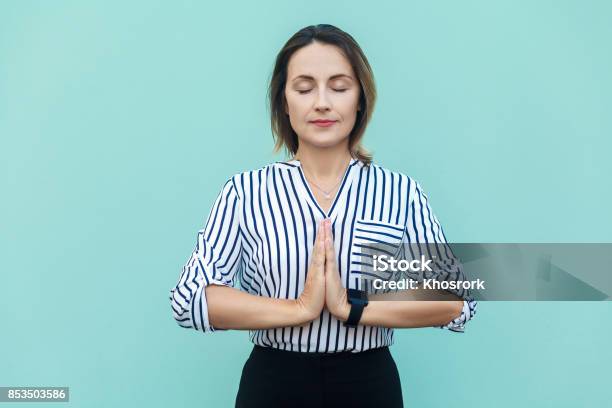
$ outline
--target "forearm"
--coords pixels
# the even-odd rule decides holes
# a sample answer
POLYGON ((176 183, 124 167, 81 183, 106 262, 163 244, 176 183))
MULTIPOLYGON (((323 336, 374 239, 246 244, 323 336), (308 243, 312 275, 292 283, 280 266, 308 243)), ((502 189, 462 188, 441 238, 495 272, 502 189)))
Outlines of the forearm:
POLYGON ((365 308, 359 324, 365 325, 397 328, 406 328, 429 327, 443 325, 458 317, 461 313, 463 301, 373 301, 365 308))
MULTIPOLYGON (((371 295, 368 306, 364 308, 359 324, 363 325, 378 326, 394 328, 407 328, 428 327, 444 325, 461 315, 463 300, 459 297, 447 292, 442 296, 445 300, 423 300, 432 296, 418 289, 400 294, 394 293, 371 295), (381 300, 383 299, 397 299, 395 300, 381 300)), ((342 320, 346 322, 351 306, 347 304, 338 316, 342 320)))
POLYGON ((210 285, 205 288, 205 293, 208 306, 209 323, 215 328, 245 330, 265 329, 299 325, 308 321, 308 317, 296 300, 288 299, 279 299, 253 295, 235 288, 219 285, 210 285))

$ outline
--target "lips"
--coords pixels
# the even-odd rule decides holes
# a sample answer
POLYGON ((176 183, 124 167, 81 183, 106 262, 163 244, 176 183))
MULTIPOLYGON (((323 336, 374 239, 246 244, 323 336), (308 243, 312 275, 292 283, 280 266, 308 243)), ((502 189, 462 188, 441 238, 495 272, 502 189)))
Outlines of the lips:
POLYGON ((311 123, 315 124, 316 126, 323 127, 327 127, 331 126, 338 121, 332 120, 315 120, 310 122, 311 123))

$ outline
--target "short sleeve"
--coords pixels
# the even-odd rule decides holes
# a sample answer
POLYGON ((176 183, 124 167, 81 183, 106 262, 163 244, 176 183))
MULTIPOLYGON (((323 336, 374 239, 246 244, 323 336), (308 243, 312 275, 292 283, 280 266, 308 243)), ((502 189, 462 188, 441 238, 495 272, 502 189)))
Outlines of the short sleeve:
MULTIPOLYGON (((437 265, 441 267, 446 274, 450 276, 461 276, 463 272, 458 264, 452 261, 454 257, 446 239, 444 232, 436 216, 433 212, 427 196, 419 183, 413 180, 413 189, 411 193, 412 198, 408 210, 407 230, 408 236, 414 238, 413 242, 433 244, 441 244, 436 246, 440 254, 452 254, 447 257, 452 262, 438 262, 437 265)), ((470 294, 468 290, 460 296, 463 298, 463 307, 460 315, 445 325, 436 327, 443 329, 447 329, 454 332, 464 332, 466 323, 472 319, 476 312, 477 303, 470 294)))
POLYGON ((183 268, 177 283, 170 291, 170 300, 174 318, 181 327, 193 329, 204 332, 211 332, 224 329, 215 329, 210 323, 208 315, 208 307, 205 292, 205 287, 212 284, 228 286, 233 286, 235 277, 241 267, 241 258, 242 246, 239 216, 239 197, 232 179, 229 179, 225 184, 218 195, 207 218, 204 228, 198 231, 195 248, 183 268))

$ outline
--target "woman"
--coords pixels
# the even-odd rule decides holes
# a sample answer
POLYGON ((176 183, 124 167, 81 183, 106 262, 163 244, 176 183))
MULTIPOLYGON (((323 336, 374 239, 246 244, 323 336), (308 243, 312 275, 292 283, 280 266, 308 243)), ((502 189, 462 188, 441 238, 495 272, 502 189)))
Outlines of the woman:
POLYGON ((371 67, 359 46, 350 35, 331 25, 316 25, 301 29, 288 41, 278 55, 270 86, 272 129, 277 139, 276 152, 283 146, 294 156, 288 161, 273 163, 264 167, 234 175, 224 184, 198 237, 197 244, 170 296, 175 318, 180 326, 205 332, 248 328, 254 347, 244 367, 236 400, 236 407, 299 407, 304 406, 403 407, 400 379, 388 347, 393 343, 393 327, 439 327, 459 331, 474 314, 476 302, 464 300, 421 302, 379 301, 365 305, 356 298, 360 275, 353 267, 360 245, 389 238, 446 244, 445 236, 419 184, 407 176, 374 164, 360 143, 372 114, 376 93, 371 67), (232 287, 239 281, 240 290, 232 287))

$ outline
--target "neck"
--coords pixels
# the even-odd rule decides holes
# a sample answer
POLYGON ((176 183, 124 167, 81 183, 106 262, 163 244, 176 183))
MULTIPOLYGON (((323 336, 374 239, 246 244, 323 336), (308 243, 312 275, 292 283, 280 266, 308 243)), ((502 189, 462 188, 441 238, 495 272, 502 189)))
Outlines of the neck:
POLYGON ((337 148, 321 148, 304 145, 300 145, 294 157, 300 161, 302 168, 318 181, 324 183, 334 181, 344 173, 351 159, 351 156, 346 145, 342 145, 337 148))

